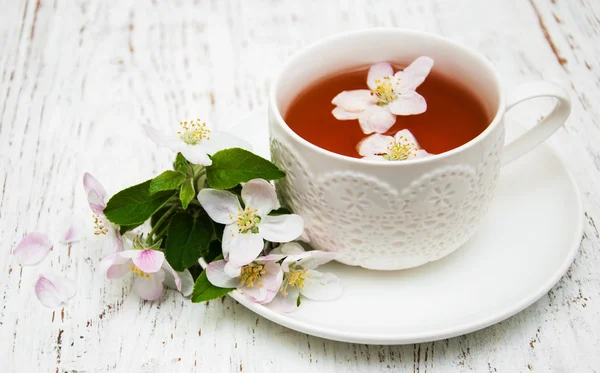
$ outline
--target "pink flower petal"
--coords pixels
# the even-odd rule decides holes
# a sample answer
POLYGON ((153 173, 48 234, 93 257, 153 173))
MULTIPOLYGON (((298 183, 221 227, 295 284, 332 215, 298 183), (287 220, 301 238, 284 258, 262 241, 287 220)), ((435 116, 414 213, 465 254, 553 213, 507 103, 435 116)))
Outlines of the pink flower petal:
POLYGON ((392 66, 388 63, 378 63, 371 66, 368 73, 367 83, 369 88, 373 91, 378 85, 376 80, 381 80, 385 77, 392 77, 394 74, 392 66))
POLYGON ((261 222, 259 228, 259 233, 265 240, 273 242, 288 242, 297 239, 302 233, 304 229, 304 223, 301 216, 294 214, 287 214, 289 215, 265 216, 261 222))
POLYGON ((359 142, 357 146, 357 150, 360 155, 364 157, 373 156, 380 154, 384 154, 388 152, 388 147, 394 140, 394 138, 390 136, 387 136, 376 133, 364 138, 359 142))
POLYGON ((87 197, 90 208, 93 212, 103 217, 103 211, 106 205, 105 202, 106 192, 103 186, 99 183, 97 179, 90 174, 86 172, 83 178, 83 184, 87 197))
POLYGON ((426 101, 422 96, 415 92, 402 93, 404 94, 399 95, 397 99, 389 104, 388 105, 390 112, 396 115, 411 115, 420 114, 426 111, 427 107, 426 101))
POLYGON ((198 200, 209 216, 214 221, 221 224, 230 224, 234 222, 241 206, 236 195, 227 191, 206 188, 199 191, 198 196, 197 195, 198 200))
POLYGON ((376 98, 372 94, 371 90, 359 89, 360 90, 343 91, 333 98, 332 103, 333 104, 348 112, 360 112, 364 110, 369 106, 377 102, 376 98))
POLYGON ((210 263, 206 269, 206 274, 209 282, 215 286, 223 288, 234 288, 238 286, 239 282, 238 278, 227 276, 229 275, 225 274, 224 268, 227 262, 223 260, 219 260, 210 263))
POLYGON ((158 299, 162 295, 163 289, 163 282, 165 278, 165 274, 163 270, 161 270, 155 273, 149 274, 149 277, 142 277, 136 276, 134 280, 133 287, 133 291, 137 294, 143 299, 152 301, 158 299))
POLYGON ((58 232, 57 231, 59 243, 67 244, 77 242, 81 240, 85 237, 86 227, 86 223, 85 219, 88 218, 82 214, 75 214, 64 219, 59 225, 58 232))
POLYGON ((341 120, 355 120, 359 118, 360 112, 352 112, 346 111, 340 107, 337 107, 332 110, 333 115, 336 119, 341 120))
POLYGON ((394 76, 399 80, 399 84, 398 88, 400 92, 414 91, 417 87, 421 85, 432 69, 434 62, 430 57, 422 56, 413 61, 413 62, 402 71, 398 71, 394 76))
POLYGON ((257 215, 264 218, 267 215, 273 210, 279 208, 279 204, 274 187, 270 183, 263 179, 254 179, 247 182, 243 187, 241 193, 242 199, 247 207, 258 210, 257 215))
POLYGON ((362 129, 365 134, 370 134, 374 132, 379 133, 385 133, 393 126, 396 121, 396 116, 390 112, 388 106, 371 105, 359 115, 359 123, 362 129))
POLYGON ((18 264, 23 265, 34 265, 42 261, 51 249, 52 249, 53 245, 47 235, 37 232, 32 232, 23 238, 13 251, 13 253, 18 264))
POLYGON ((264 267, 265 273, 260 280, 263 286, 245 287, 242 288, 243 293, 250 298, 253 302, 261 304, 268 303, 277 295, 281 286, 283 279, 283 272, 279 264, 272 262, 267 262, 264 267))
POLYGON ((133 263, 142 271, 146 273, 153 273, 158 272, 161 268, 165 260, 165 257, 163 252, 155 250, 136 250, 137 254, 132 256, 133 263))
POLYGON ((75 295, 76 290, 75 282, 67 278, 49 273, 44 275, 40 275, 38 280, 35 285, 35 292, 38 299, 44 306, 51 308, 56 307, 66 302, 75 295))
POLYGON ((131 258, 122 256, 115 252, 109 255, 102 259, 99 265, 100 271, 106 274, 107 279, 114 279, 122 277, 129 272, 130 268, 133 264, 131 258))

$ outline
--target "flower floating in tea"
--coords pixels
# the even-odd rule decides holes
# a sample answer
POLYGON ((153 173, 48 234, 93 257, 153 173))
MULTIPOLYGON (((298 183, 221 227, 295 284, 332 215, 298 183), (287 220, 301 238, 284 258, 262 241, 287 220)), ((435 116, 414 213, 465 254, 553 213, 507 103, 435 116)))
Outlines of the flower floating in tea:
POLYGON ((428 152, 420 148, 418 143, 415 138, 409 130, 405 129, 396 133, 393 137, 379 134, 373 134, 363 139, 357 146, 357 150, 364 159, 375 159, 391 161, 400 161, 415 158, 430 156, 428 152))
POLYGON ((364 89, 340 92, 331 102, 336 106, 331 113, 339 120, 358 120, 362 130, 366 134, 387 132, 394 124, 398 115, 411 115, 420 114, 426 111, 427 105, 425 99, 415 91, 423 82, 430 72, 434 61, 429 57, 422 56, 418 58, 403 70, 394 74, 393 67, 388 63, 378 63, 371 66, 368 74, 367 83, 368 89, 364 89))

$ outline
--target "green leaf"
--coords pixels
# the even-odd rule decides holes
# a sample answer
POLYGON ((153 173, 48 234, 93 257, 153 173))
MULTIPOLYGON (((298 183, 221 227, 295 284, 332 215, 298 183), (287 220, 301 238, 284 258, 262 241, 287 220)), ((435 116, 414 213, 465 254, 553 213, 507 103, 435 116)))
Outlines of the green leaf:
POLYGON ((127 232, 132 230, 136 228, 142 224, 144 223, 139 223, 141 224, 128 225, 124 225, 119 227, 119 233, 122 235, 127 232))
POLYGON ((185 157, 180 153, 177 153, 176 158, 173 164, 173 166, 174 170, 178 171, 184 174, 186 174, 187 166, 189 163, 185 157))
POLYGON ((107 219, 114 223, 122 226, 131 225, 138 225, 143 223, 149 218, 169 200, 175 194, 171 191, 162 191, 152 195, 149 192, 151 180, 146 181, 146 182, 130 187, 119 192, 112 197, 108 202, 104 212, 107 219))
POLYGON ((208 253, 204 256, 204 260, 208 263, 212 262, 218 258, 222 259, 222 246, 220 241, 216 240, 215 240, 210 243, 208 253))
POLYGON ((183 209, 187 209, 188 206, 190 202, 191 202, 195 195, 194 187, 192 179, 187 179, 182 185, 180 193, 180 198, 182 205, 183 209))
POLYGON ((152 179, 149 190, 150 194, 154 194, 160 191, 173 190, 178 189, 180 185, 184 182, 185 178, 184 174, 178 171, 173 171, 169 170, 162 173, 153 179, 152 179))
POLYGON ((215 286, 208 281, 205 269, 200 275, 195 282, 192 294, 191 299, 193 303, 197 303, 216 299, 220 298, 235 289, 231 288, 222 288, 215 286))
POLYGON ((279 209, 273 210, 268 214, 274 216, 283 215, 292 214, 292 211, 284 207, 280 207, 279 209))
POLYGON ((151 222, 150 220, 151 227, 154 227, 155 225, 169 209, 169 207, 162 207, 154 213, 151 217, 151 222))
POLYGON ((177 271, 181 271, 197 263, 198 259, 208 253, 213 233, 213 228, 210 219, 206 214, 195 218, 187 212, 180 212, 172 217, 167 233, 166 246, 166 257, 169 263, 177 271))
POLYGON ((239 184, 257 178, 261 178, 267 180, 275 180, 285 177, 285 173, 280 170, 273 163, 250 152, 239 148, 231 148, 217 152, 211 157, 212 161, 212 165, 207 167, 207 181, 211 188, 218 189, 230 189, 235 187, 239 184))
POLYGON ((215 234, 216 237, 218 241, 222 242, 222 238, 225 226, 224 224, 220 224, 213 221, 213 226, 215 234))

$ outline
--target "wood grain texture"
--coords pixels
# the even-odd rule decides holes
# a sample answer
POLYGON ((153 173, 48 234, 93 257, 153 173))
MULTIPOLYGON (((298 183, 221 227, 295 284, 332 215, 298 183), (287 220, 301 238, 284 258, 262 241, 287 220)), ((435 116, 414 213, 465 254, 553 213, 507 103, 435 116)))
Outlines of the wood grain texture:
MULTIPOLYGON (((0 0, 0 270, 0 358, 3 372, 466 372, 592 372, 600 370, 600 236, 595 221, 600 222, 600 88, 600 2, 593 0, 508 0, 300 1, 132 1, 0 0), (194 306, 174 291, 167 292, 158 303, 143 302, 130 292, 130 282, 106 281, 96 269, 103 253, 96 241, 69 246, 57 245, 40 267, 19 267, 9 254, 18 241, 29 231, 54 232, 62 218, 86 208, 81 182, 83 171, 92 171, 113 192, 155 175, 170 165, 171 153, 157 148, 144 137, 139 123, 165 126, 174 121, 201 115, 226 126, 233 118, 265 104, 272 76, 290 54, 305 44, 340 31, 376 26, 413 28, 442 34, 480 50, 498 69, 509 90, 522 81, 545 78, 567 86, 575 104, 571 119, 553 138, 577 179, 584 197, 586 225, 580 251, 567 275, 542 299, 518 315, 485 330, 448 340, 407 346, 369 346, 332 342, 291 331, 258 317, 229 299, 194 306), (49 311, 37 302, 32 288, 39 272, 48 269, 63 271, 79 283, 78 295, 64 308, 49 311)), ((543 100, 534 107, 510 113, 521 121, 535 121, 549 105, 543 100)))

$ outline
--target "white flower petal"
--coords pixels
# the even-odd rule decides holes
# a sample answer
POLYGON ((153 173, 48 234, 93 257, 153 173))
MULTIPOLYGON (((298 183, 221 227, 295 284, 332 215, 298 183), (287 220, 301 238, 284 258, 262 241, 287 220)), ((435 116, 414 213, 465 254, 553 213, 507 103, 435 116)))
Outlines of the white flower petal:
POLYGON ((357 146, 357 150, 360 155, 364 157, 374 156, 378 154, 383 154, 387 153, 389 145, 394 141, 394 137, 383 135, 376 133, 364 138, 359 142, 357 146))
POLYGON ((239 229, 237 224, 230 224, 225 226, 223 233, 222 240, 222 250, 223 256, 226 261, 229 260, 229 252, 231 247, 237 245, 233 242, 238 238, 236 238, 239 234, 239 229))
POLYGON ((347 112, 360 112, 366 109, 370 105, 376 102, 376 98, 372 94, 370 90, 361 89, 359 90, 343 91, 333 98, 332 103, 347 112))
POLYGON ((45 273, 47 274, 40 275, 38 280, 35 285, 35 292, 38 299, 44 306, 51 308, 56 307, 66 302, 76 294, 76 286, 74 281, 70 279, 50 273, 45 273))
POLYGON ((266 305, 268 308, 281 313, 290 313, 296 311, 298 308, 297 303, 297 299, 300 294, 296 288, 291 288, 293 289, 289 289, 288 294, 284 296, 282 293, 278 293, 271 302, 266 305))
POLYGON ((360 112, 352 112, 346 111, 343 109, 339 107, 335 107, 332 111, 333 116, 337 119, 340 120, 354 120, 359 118, 360 112))
POLYGON ((374 80, 381 80, 385 77, 394 77, 393 67, 388 63, 384 62, 382 63, 378 63, 371 66, 368 73, 367 81, 368 87, 373 91, 378 85, 374 80))
POLYGON ((217 287, 226 288, 234 288, 238 286, 239 282, 237 278, 229 276, 225 273, 224 268, 227 263, 225 260, 218 260, 216 261, 210 262, 206 268, 206 275, 210 283, 217 287))
POLYGON ((321 301, 334 299, 340 297, 343 291, 340 281, 337 276, 331 273, 323 273, 312 270, 307 271, 307 273, 310 277, 305 280, 305 287, 299 290, 302 295, 310 299, 321 301))
MULTIPOLYGON (((263 239, 260 234, 247 233, 243 234, 236 234, 233 240, 230 241, 226 244, 228 245, 229 257, 228 262, 235 267, 240 267, 248 264, 255 260, 260 254, 263 248, 263 239)), ((223 239, 223 247, 227 242, 223 239)))
POLYGON ((406 129, 405 129, 398 131, 394 136, 392 140, 396 142, 403 142, 407 141, 414 144, 420 149, 419 144, 418 142, 410 130, 406 129))
POLYGON ((399 81, 398 88, 400 92, 414 91, 417 87, 421 85, 432 69, 434 62, 430 57, 422 56, 413 61, 413 62, 402 71, 398 71, 395 76, 399 81))
POLYGON ((210 133, 209 139, 200 141, 198 145, 204 147, 207 153, 211 155, 219 151, 230 148, 241 148, 252 152, 252 145, 248 142, 242 139, 227 132, 219 131, 214 131, 210 133))
POLYGON ((306 252, 303 247, 299 243, 295 242, 289 242, 281 245, 271 251, 271 254, 294 255, 297 254, 305 253, 306 252))
POLYGON ((328 252, 317 250, 307 252, 307 255, 297 261, 296 264, 307 270, 312 270, 335 259, 339 254, 332 252, 328 252))
POLYGON ((165 273, 165 278, 164 282, 167 287, 173 288, 181 292, 182 292, 182 280, 180 276, 180 272, 175 271, 165 258, 163 262, 162 267, 165 273))
POLYGON ((422 149, 421 149, 417 151, 414 157, 415 158, 421 158, 428 157, 433 155, 422 149))
POLYGON ((86 194, 90 208, 93 212, 103 217, 103 211, 106 205, 105 202, 106 192, 103 186, 99 183, 97 179, 90 174, 86 172, 83 178, 83 184, 86 194))
POLYGON ((393 126, 396 121, 396 116, 391 113, 387 105, 385 106, 374 105, 370 106, 361 113, 359 117, 359 123, 364 134, 370 134, 374 132, 379 133, 385 133, 393 126))
POLYGON ((187 269, 182 272, 178 272, 179 276, 181 280, 181 288, 180 292, 181 292, 183 296, 190 296, 193 290, 194 284, 194 280, 189 270, 188 271, 187 269))
POLYGON ((37 232, 30 233, 22 239, 13 251, 13 256, 14 254, 17 263, 21 265, 34 265, 42 261, 51 249, 52 249, 53 245, 47 235, 37 232))
POLYGON ((165 274, 163 270, 159 270, 158 272, 150 274, 149 277, 142 277, 136 276, 134 280, 133 287, 133 291, 137 294, 143 299, 152 301, 158 299, 162 295, 163 287, 163 282, 165 278, 165 274))
POLYGON ((421 114, 426 111, 427 107, 426 101, 422 96, 415 92, 408 92, 400 94, 396 100, 388 104, 389 110, 392 113, 396 115, 412 115, 421 114))
POLYGON ((265 216, 259 225, 259 233, 265 240, 273 242, 288 242, 297 239, 302 233, 304 229, 304 223, 301 216, 294 214, 287 214, 289 215, 265 216))
POLYGON ((224 271, 225 275, 230 276, 228 277, 234 278, 238 277, 241 273, 241 270, 243 266, 237 266, 231 263, 232 262, 227 262, 224 267, 224 271))
POLYGON ((199 144, 195 145, 185 144, 178 149, 182 154, 189 162, 200 165, 207 166, 211 166, 212 162, 207 153, 207 149, 199 144))
POLYGON ((149 138, 159 146, 168 148, 173 151, 178 152, 180 151, 180 149, 185 143, 179 136, 175 135, 171 135, 158 130, 152 127, 147 125, 142 125, 145 131, 149 138))
POLYGON ((278 293, 283 279, 283 272, 278 264, 274 262, 267 262, 264 266, 265 274, 262 275, 260 279, 261 287, 256 284, 252 287, 241 287, 241 289, 246 296, 250 298, 253 302, 261 304, 269 303, 278 293))
POLYGON ((243 187, 241 193, 242 199, 247 207, 258 210, 256 214, 262 218, 269 214, 271 211, 280 207, 274 187, 267 181, 263 179, 254 179, 247 182, 243 187))
POLYGON ((235 194, 227 191, 226 191, 207 188, 200 190, 197 197, 200 203, 212 220, 221 224, 230 224, 235 221, 241 208, 238 198, 235 194))

